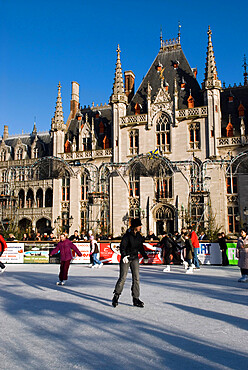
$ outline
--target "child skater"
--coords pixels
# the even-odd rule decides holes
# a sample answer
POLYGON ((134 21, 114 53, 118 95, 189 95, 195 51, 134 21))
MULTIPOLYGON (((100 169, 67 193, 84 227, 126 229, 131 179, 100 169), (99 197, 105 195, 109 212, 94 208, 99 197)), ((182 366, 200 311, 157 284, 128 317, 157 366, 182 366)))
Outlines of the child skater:
POLYGON ((55 249, 52 250, 51 255, 57 254, 59 250, 60 252, 60 259, 61 261, 60 266, 59 281, 55 284, 60 285, 64 285, 65 283, 64 281, 68 279, 68 272, 71 260, 73 259, 71 249, 75 251, 77 255, 81 257, 82 255, 81 253, 75 245, 68 239, 67 238, 65 234, 61 234, 60 237, 60 241, 55 249))

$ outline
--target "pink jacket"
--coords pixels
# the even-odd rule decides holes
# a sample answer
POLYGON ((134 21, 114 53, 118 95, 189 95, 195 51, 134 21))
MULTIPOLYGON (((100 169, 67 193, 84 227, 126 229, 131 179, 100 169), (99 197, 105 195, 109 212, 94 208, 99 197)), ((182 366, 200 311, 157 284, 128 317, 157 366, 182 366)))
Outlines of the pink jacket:
POLYGON ((82 254, 74 244, 68 239, 59 242, 56 248, 52 250, 51 255, 57 254, 60 249, 60 260, 63 261, 67 261, 72 259, 72 254, 71 249, 73 249, 81 258, 82 254))

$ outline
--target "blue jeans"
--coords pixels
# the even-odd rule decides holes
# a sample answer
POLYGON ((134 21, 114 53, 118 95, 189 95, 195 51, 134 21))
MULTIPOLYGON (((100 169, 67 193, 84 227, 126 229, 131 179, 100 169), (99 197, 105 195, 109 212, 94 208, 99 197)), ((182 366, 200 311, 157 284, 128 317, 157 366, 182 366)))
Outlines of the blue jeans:
POLYGON ((197 253, 199 250, 199 248, 194 248, 193 263, 197 269, 198 268, 200 267, 197 255, 197 253))
POLYGON ((93 253, 92 256, 93 262, 93 266, 97 264, 101 265, 99 264, 101 264, 100 260, 98 260, 97 255, 97 253, 93 253))

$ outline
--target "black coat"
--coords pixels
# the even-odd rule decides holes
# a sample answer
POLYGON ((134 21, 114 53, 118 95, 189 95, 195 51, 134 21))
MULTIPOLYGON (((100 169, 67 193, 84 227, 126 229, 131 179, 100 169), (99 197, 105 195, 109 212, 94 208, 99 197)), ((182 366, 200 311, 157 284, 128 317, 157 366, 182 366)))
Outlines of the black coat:
POLYGON ((130 260, 137 258, 138 258, 138 253, 142 253, 140 254, 146 259, 148 258, 143 245, 144 239, 142 235, 138 232, 135 234, 134 233, 130 228, 123 237, 121 241, 120 247, 121 257, 122 258, 126 256, 130 256, 130 260))

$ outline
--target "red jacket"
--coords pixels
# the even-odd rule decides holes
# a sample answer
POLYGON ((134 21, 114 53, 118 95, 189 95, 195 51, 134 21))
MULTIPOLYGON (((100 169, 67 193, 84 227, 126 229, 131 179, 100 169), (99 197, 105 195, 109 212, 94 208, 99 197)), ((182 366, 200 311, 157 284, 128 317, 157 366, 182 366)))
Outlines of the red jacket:
POLYGON ((1 253, 5 250, 7 249, 7 245, 6 242, 1 234, 0 235, 0 253, 1 253))
POLYGON ((67 261, 72 259, 72 254, 71 249, 73 249, 81 258, 82 254, 74 244, 68 239, 59 242, 56 248, 52 250, 51 255, 57 254, 60 249, 60 260, 63 261, 67 261))
POLYGON ((199 246, 199 241, 196 233, 194 232, 196 231, 192 231, 191 234, 191 236, 190 237, 194 248, 199 248, 200 244, 199 246))

